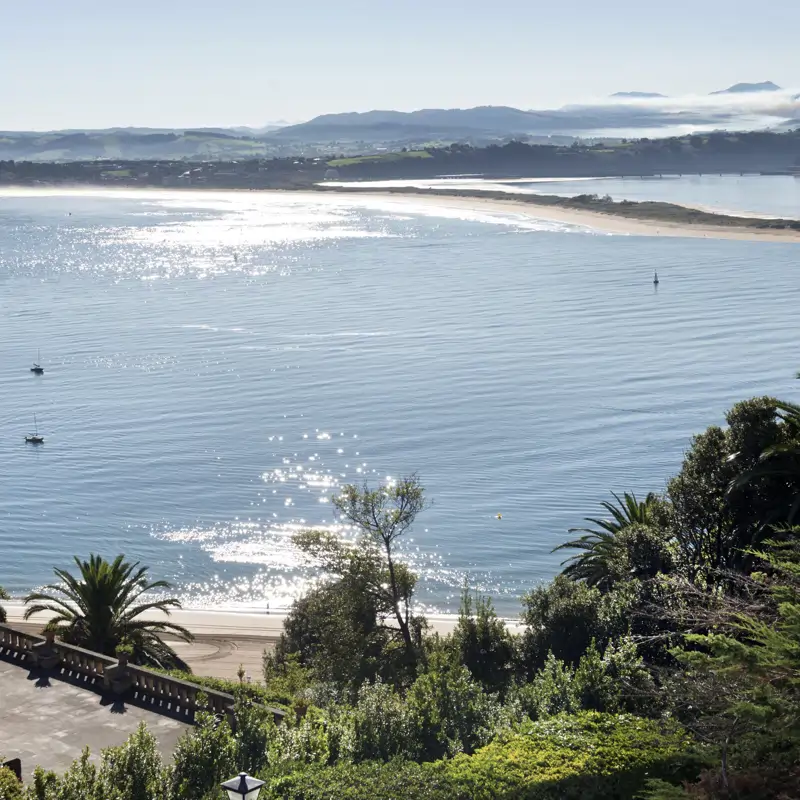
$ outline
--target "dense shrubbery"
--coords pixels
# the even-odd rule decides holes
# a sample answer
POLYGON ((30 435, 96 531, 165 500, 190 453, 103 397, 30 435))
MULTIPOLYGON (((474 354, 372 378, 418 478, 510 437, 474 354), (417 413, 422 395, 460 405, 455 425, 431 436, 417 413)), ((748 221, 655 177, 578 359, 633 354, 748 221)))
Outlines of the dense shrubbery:
POLYGON ((62 778, 39 772, 26 792, 29 800, 113 797, 117 800, 202 800, 218 796, 217 783, 243 769, 265 777, 265 798, 376 798, 548 800, 558 798, 675 800, 680 797, 763 800, 800 795, 800 529, 791 526, 800 508, 800 408, 764 398, 736 405, 727 416, 728 428, 712 428, 696 438, 664 497, 624 495, 603 506, 609 518, 595 519, 565 546, 573 552, 562 575, 522 598, 523 635, 512 636, 487 599, 465 592, 458 626, 450 637, 431 636, 410 609, 416 580, 397 554, 396 543, 424 505, 421 487, 415 477, 376 491, 348 487, 336 506, 363 534, 350 546, 315 532, 301 534, 297 544, 321 562, 331 577, 295 605, 276 653, 264 658, 264 685, 199 679, 204 685, 237 695, 236 729, 204 713, 178 745, 172 766, 163 766, 150 736, 143 729, 123 747, 106 751, 99 769, 83 758, 62 778), (277 726, 266 705, 278 701, 293 711, 277 726))
POLYGON ((524 800, 560 800, 564 798, 605 799, 632 797, 644 784, 647 776, 663 776, 675 780, 695 773, 703 757, 692 752, 685 734, 676 725, 662 725, 632 717, 591 714, 559 716, 545 722, 529 724, 517 733, 508 734, 470 756, 461 755, 451 760, 420 764, 403 760, 380 764, 374 762, 298 771, 280 776, 265 774, 271 781, 271 797, 313 800, 334 797, 358 799, 383 798, 486 800, 503 797, 524 800))
POLYGON ((18 780, 15 774, 10 770, 4 767, 0 767, 0 800, 22 800, 23 796, 23 789, 22 785, 18 780))

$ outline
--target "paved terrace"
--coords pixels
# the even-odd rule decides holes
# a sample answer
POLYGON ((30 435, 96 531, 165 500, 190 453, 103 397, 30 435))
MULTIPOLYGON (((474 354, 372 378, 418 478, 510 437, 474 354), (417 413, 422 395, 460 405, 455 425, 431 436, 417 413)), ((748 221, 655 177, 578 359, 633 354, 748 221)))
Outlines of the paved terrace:
POLYGON ((189 725, 161 714, 116 700, 110 700, 91 690, 54 677, 49 678, 31 671, 22 663, 0 659, 0 753, 5 759, 18 758, 22 760, 23 779, 27 780, 37 765, 61 773, 79 756, 86 745, 90 746, 93 760, 99 761, 101 748, 122 744, 143 720, 156 737, 165 760, 170 758, 176 742, 189 725))

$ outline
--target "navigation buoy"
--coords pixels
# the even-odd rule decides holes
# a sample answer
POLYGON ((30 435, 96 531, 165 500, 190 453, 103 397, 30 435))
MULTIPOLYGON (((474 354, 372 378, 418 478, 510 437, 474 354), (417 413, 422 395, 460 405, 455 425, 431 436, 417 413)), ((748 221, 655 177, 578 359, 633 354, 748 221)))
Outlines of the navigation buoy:
POLYGON ((502 519, 502 514, 497 514, 496 517, 498 520, 502 519))

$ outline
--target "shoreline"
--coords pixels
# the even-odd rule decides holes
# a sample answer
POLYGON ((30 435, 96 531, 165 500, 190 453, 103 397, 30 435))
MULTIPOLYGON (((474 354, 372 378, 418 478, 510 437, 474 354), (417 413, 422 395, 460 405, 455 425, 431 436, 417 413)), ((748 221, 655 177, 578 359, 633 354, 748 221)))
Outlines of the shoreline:
MULTIPOLYGON (((265 650, 272 650, 281 634, 288 611, 260 612, 184 608, 172 611, 168 619, 189 629, 195 637, 195 641, 186 643, 169 636, 165 637, 196 675, 236 679, 240 664, 254 680, 261 680, 263 654, 265 650)), ((17 600, 3 603, 7 613, 7 625, 32 633, 40 634, 43 626, 50 614, 38 614, 34 621, 23 621, 25 606, 17 600)), ((434 614, 427 616, 431 632, 446 635, 452 632, 458 622, 458 614, 434 614)), ((524 629, 517 620, 505 620, 510 632, 519 633, 524 629)), ((144 614, 143 618, 153 620, 165 620, 164 614, 144 614)))
MULTIPOLYGON (((722 222, 717 224, 699 223, 695 224, 676 220, 645 219, 604 211, 566 207, 539 201, 539 196, 521 195, 516 197, 510 194, 501 198, 484 196, 478 190, 474 193, 447 193, 437 190, 377 190, 348 188, 318 190, 323 194, 327 193, 365 197, 374 200, 398 199, 401 203, 403 197, 413 197, 415 202, 424 201, 425 205, 490 213, 494 212, 512 213, 532 219, 584 227, 604 234, 677 238, 699 238, 788 243, 800 243, 800 230, 763 228, 743 226, 722 222)), ((736 220, 740 218, 713 212, 700 212, 725 220, 736 220)), ((673 206, 690 212, 698 210, 685 206, 673 206)))
POLYGON ((699 238, 761 242, 800 243, 800 220, 769 217, 742 217, 707 209, 664 202, 599 202, 605 210, 574 205, 575 197, 502 193, 478 190, 399 188, 341 187, 318 184, 296 188, 256 188, 197 186, 173 187, 127 186, 104 186, 84 184, 37 186, 7 184, 0 187, 0 195, 7 189, 28 193, 104 195, 108 193, 195 194, 215 193, 239 196, 250 193, 289 196, 305 196, 316 199, 325 196, 358 197, 384 204, 390 199, 402 205, 404 197, 433 209, 466 210, 475 212, 512 214, 540 221, 558 223, 586 229, 587 233, 664 238, 699 238), (701 218, 702 222, 658 216, 668 212, 701 218), (781 222, 798 226, 794 228, 759 227, 766 222, 781 222), (651 214, 637 215, 645 207, 651 214))

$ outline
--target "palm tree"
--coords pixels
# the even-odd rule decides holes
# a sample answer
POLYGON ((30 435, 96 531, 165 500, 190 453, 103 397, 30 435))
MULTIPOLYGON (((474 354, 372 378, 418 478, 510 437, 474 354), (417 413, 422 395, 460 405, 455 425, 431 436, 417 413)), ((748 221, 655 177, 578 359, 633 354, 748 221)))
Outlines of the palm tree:
POLYGON ((162 620, 153 620, 148 612, 158 611, 169 615, 172 608, 180 608, 180 603, 176 598, 146 599, 146 594, 154 590, 171 588, 166 581, 149 582, 146 576, 147 568, 125 561, 121 554, 110 563, 99 556, 91 555, 87 562, 74 557, 80 573, 78 578, 66 570, 54 569, 60 583, 45 586, 43 591, 29 594, 26 598, 25 620, 41 612, 52 611, 55 615, 48 624, 66 642, 112 656, 122 643, 133 648, 131 660, 135 663, 166 668, 188 668, 171 647, 161 639, 161 634, 168 633, 186 641, 192 641, 192 634, 182 626, 162 620))
MULTIPOLYGON (((776 416, 782 421, 785 428, 785 436, 782 441, 766 448, 761 452, 757 465, 745 470, 730 483, 729 492, 735 491, 762 478, 775 478, 780 482, 795 487, 793 496, 785 507, 775 508, 773 517, 764 522, 771 523, 783 519, 790 524, 795 521, 800 510, 800 475, 800 405, 788 402, 774 401, 776 416)), ((728 460, 736 461, 740 454, 735 452, 728 460)))
POLYGON ((581 537, 564 543, 554 548, 553 552, 565 549, 576 549, 581 551, 562 562, 563 569, 562 574, 574 581, 583 581, 590 586, 595 586, 603 591, 609 590, 617 578, 617 566, 625 554, 625 546, 620 540, 621 533, 635 526, 653 525, 657 499, 653 493, 649 493, 643 503, 637 500, 635 494, 625 492, 622 500, 616 493, 612 493, 616 503, 604 501, 601 506, 611 515, 611 519, 585 518, 596 528, 571 528, 568 533, 584 533, 581 537))
MULTIPOLYGON (((6 611, 4 607, 0 605, 0 623, 5 623, 7 619, 6 611)), ((8 600, 11 598, 2 586, 0 586, 0 600, 8 600)))

